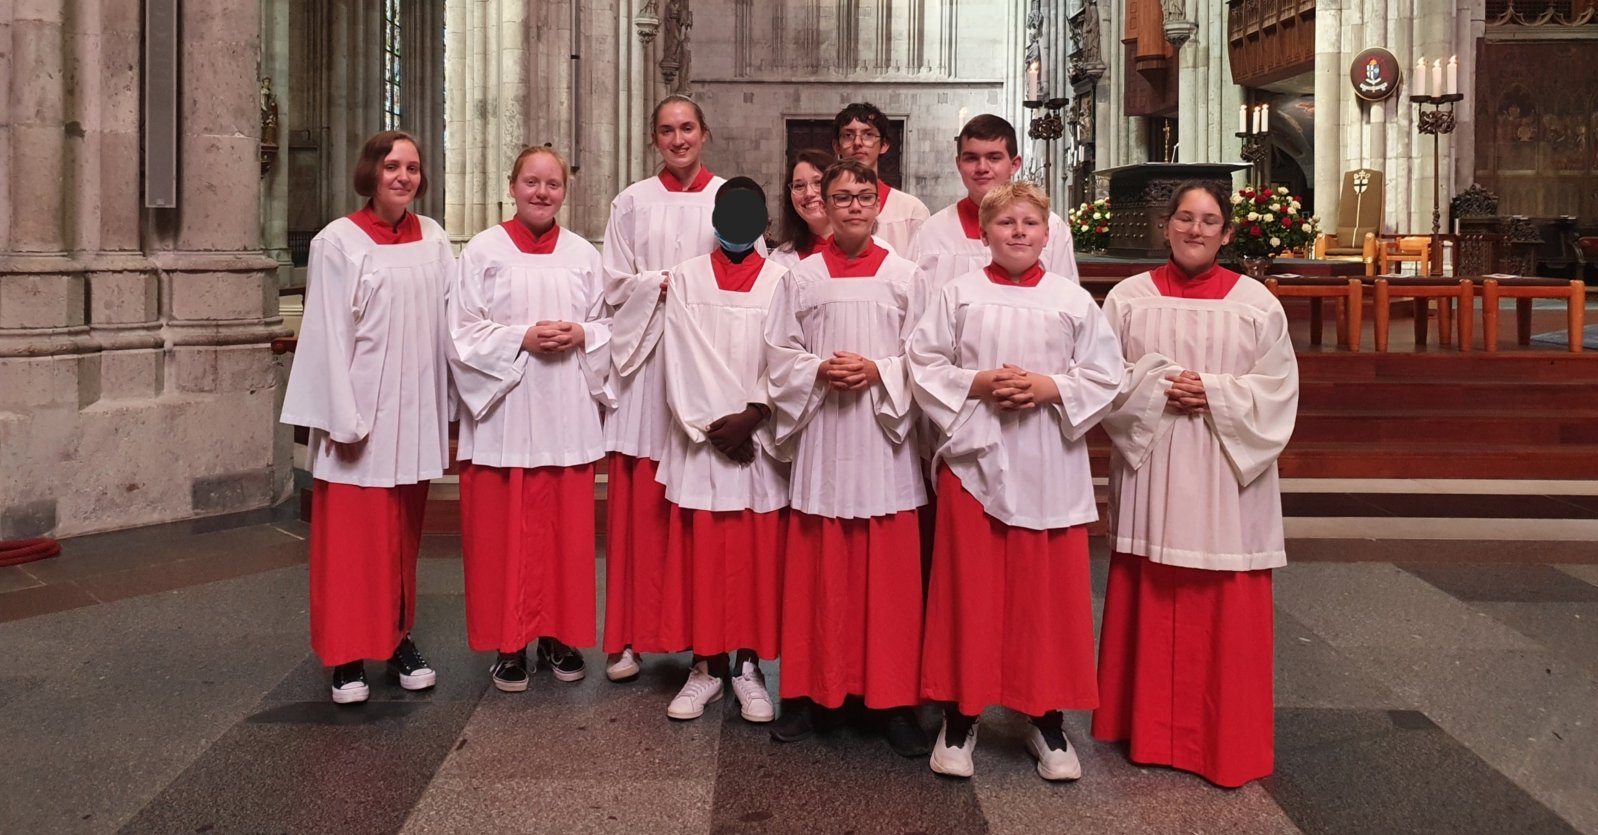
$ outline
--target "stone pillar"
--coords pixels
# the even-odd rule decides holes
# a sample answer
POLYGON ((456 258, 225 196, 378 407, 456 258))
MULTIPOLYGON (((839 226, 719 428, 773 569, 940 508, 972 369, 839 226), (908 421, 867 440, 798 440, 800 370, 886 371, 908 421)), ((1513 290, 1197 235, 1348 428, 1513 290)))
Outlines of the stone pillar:
POLYGON ((448 179, 445 175, 446 152, 444 146, 444 4, 431 0, 405 0, 401 6, 402 49, 401 128, 412 134, 425 151, 429 181, 428 193, 413 207, 418 214, 443 221, 448 179))
POLYGON ((482 0, 447 4, 448 24, 448 122, 446 228, 453 241, 462 241, 508 216, 505 167, 525 144, 527 133, 525 114, 528 84, 526 17, 529 4, 515 0, 482 0))
POLYGON ((291 105, 298 105, 292 96, 290 41, 290 0, 261 0, 262 55, 260 73, 263 80, 269 79, 277 111, 276 155, 271 168, 261 179, 262 242, 267 255, 278 263, 278 285, 285 288, 293 283, 293 268, 288 246, 288 198, 289 186, 291 105))
POLYGON ((1345 159, 1341 139, 1340 117, 1347 80, 1342 52, 1344 10, 1344 0, 1328 0, 1316 4, 1316 52, 1314 85, 1316 108, 1314 135, 1315 143, 1315 171, 1316 213, 1320 216, 1322 229, 1335 230, 1337 225, 1337 205, 1342 176, 1341 167, 1345 159))

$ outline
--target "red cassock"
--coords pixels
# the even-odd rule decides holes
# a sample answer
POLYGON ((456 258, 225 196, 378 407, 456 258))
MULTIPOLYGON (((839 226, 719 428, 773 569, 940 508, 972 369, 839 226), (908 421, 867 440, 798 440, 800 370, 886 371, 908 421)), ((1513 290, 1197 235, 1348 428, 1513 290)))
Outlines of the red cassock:
POLYGON ((922 666, 922 696, 928 700, 955 702, 961 714, 978 715, 989 705, 1000 705, 1034 717, 1058 709, 1092 709, 1100 703, 1095 679, 1091 606, 1069 604, 1091 599, 1086 525, 1041 531, 1006 525, 991 517, 947 467, 939 467, 936 535, 929 587, 922 666))
POLYGON ((469 644, 473 650, 513 652, 546 635, 576 648, 595 644, 594 466, 519 468, 488 467, 465 462, 460 465, 462 527, 469 644))
POLYGON ((886 516, 840 519, 791 511, 783 557, 782 659, 780 694, 783 698, 807 697, 826 707, 839 707, 848 695, 862 695, 867 706, 876 709, 917 704, 922 617, 919 512, 903 511, 886 516))
POLYGON ((678 651, 682 646, 667 647, 682 634, 681 611, 670 615, 660 603, 664 589, 681 583, 681 578, 670 578, 664 556, 670 507, 665 498, 665 487, 656 480, 657 463, 651 459, 612 452, 608 457, 606 563, 606 603, 604 633, 604 651, 615 654, 630 645, 641 652, 678 651))
POLYGON ((416 567, 429 484, 425 482, 388 487, 368 487, 317 480, 313 482, 310 551, 310 622, 312 646, 324 665, 331 666, 367 659, 387 659, 414 625, 416 593, 416 567))
POLYGON ((661 593, 655 602, 660 612, 655 624, 658 644, 634 643, 639 651, 673 652, 691 649, 697 655, 713 655, 749 648, 765 659, 777 657, 781 598, 781 567, 780 552, 787 511, 710 511, 671 506, 661 593))
POLYGON ((1093 714, 1092 736, 1103 741, 1130 741, 1130 758, 1137 763, 1169 766, 1196 773, 1219 786, 1236 787, 1272 773, 1274 757, 1272 656, 1274 643, 1271 570, 1214 571, 1159 564, 1137 555, 1113 554, 1104 607, 1099 668, 1102 707, 1093 714))

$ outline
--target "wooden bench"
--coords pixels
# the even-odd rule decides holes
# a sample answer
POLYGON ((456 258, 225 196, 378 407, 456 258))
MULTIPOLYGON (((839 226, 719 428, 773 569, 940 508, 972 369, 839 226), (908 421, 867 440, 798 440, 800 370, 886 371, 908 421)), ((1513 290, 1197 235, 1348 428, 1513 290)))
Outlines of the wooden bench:
POLYGON ((1310 342, 1318 347, 1323 342, 1323 302, 1327 299, 1335 299, 1337 344, 1351 351, 1359 351, 1361 339, 1361 313, 1363 301, 1363 282, 1358 278, 1316 277, 1286 274, 1267 277, 1264 281, 1267 290, 1278 298, 1308 298, 1310 305, 1310 342))
POLYGON ((1436 299, 1438 303, 1439 345, 1448 346, 1453 336, 1454 309, 1457 303, 1458 341, 1460 351, 1470 351, 1474 286, 1469 278, 1382 275, 1374 278, 1374 337, 1376 352, 1386 352, 1388 348, 1390 319, 1389 306, 1392 299, 1413 299, 1415 303, 1415 343, 1417 348, 1427 345, 1427 338, 1430 300, 1436 299))
POLYGON ((1539 298, 1565 300, 1567 308, 1568 347, 1571 352, 1582 351, 1585 304, 1585 283, 1580 280, 1500 275, 1490 275, 1469 279, 1481 289, 1484 349, 1494 353, 1498 347, 1499 299, 1511 298, 1516 300, 1516 326, 1517 344, 1529 347, 1531 336, 1532 301, 1539 298))

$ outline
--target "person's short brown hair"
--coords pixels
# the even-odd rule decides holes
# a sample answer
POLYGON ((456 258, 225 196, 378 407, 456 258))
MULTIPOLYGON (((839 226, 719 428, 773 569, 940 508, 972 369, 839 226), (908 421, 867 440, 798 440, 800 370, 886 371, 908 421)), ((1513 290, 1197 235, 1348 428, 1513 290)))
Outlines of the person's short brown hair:
POLYGON ((821 186, 824 201, 829 187, 841 177, 846 174, 859 183, 878 187, 880 181, 877 173, 863 163, 852 159, 846 159, 835 162, 824 171, 821 186))
POLYGON ((962 128, 956 138, 957 156, 962 152, 965 141, 973 139, 987 141, 1004 140, 1009 157, 1013 158, 1019 155, 1017 135, 1015 129, 1011 123, 1001 117, 991 114, 981 114, 970 119, 962 128))
POLYGON ((1028 181, 1011 181, 994 187, 984 197, 979 208, 979 226, 985 229, 1005 208, 1016 203, 1026 203, 1037 207, 1046 222, 1049 218, 1050 201, 1046 193, 1036 185, 1028 181))
POLYGON ((369 198, 374 195, 379 183, 382 164, 398 141, 410 142, 416 149, 421 168, 420 180, 413 199, 420 199, 427 193, 428 183, 425 160, 420 146, 414 137, 404 131, 390 130, 375 134, 367 140, 363 147, 355 167, 353 178, 354 189, 358 195, 369 198))
POLYGON ((546 155, 552 158, 562 171, 563 184, 570 186, 571 170, 566 159, 549 145, 528 146, 522 150, 514 162, 508 177, 509 183, 514 184, 525 161, 534 156, 541 155, 546 155))
POLYGON ((1191 191, 1201 191, 1206 193, 1216 202, 1222 221, 1222 231, 1231 230, 1234 225, 1230 190, 1227 184, 1217 181, 1186 180, 1177 185, 1167 203, 1165 214, 1167 220, 1176 212, 1185 196, 1191 191))

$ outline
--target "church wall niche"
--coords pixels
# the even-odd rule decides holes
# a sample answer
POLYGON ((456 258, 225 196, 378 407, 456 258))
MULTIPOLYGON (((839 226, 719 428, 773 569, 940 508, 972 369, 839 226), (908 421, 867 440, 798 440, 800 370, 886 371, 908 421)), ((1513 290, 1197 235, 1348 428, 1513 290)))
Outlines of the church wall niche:
POLYGON ((1573 214, 1589 227, 1598 222, 1598 118, 1598 41, 1495 42, 1485 39, 1479 42, 1476 108, 1480 115, 1475 124, 1475 181, 1499 196, 1502 214, 1547 218, 1573 214), (1547 83, 1547 67, 1560 67, 1559 84, 1547 83))

